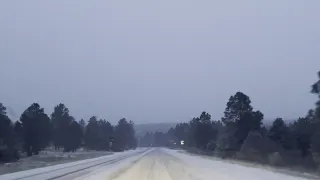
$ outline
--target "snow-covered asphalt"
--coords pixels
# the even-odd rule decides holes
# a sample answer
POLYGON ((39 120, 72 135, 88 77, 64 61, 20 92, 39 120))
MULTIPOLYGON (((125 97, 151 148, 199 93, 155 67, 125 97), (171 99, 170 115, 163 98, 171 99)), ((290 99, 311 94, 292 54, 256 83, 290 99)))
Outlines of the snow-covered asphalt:
POLYGON ((157 148, 150 151, 144 155, 126 162, 115 166, 111 169, 101 170, 85 177, 81 177, 80 179, 91 180, 305 180, 304 178, 287 175, 265 170, 265 169, 251 167, 247 167, 222 161, 217 161, 198 156, 194 156, 174 150, 165 149, 161 148, 157 148))
POLYGON ((245 166, 238 164, 234 164, 224 161, 215 160, 204 157, 192 155, 175 150, 160 148, 153 148, 151 149, 139 149, 115 154, 98 158, 42 168, 4 175, 0 176, 0 180, 73 180, 307 180, 303 178, 269 171, 265 169, 245 166))
POLYGON ((18 172, 8 174, 0 175, 0 180, 65 180, 74 179, 89 174, 94 171, 98 170, 103 167, 103 169, 107 169, 108 167, 112 167, 120 162, 125 161, 131 162, 133 158, 138 158, 143 155, 147 153, 151 149, 141 148, 140 149, 127 151, 123 152, 115 153, 114 154, 100 157, 68 163, 51 166, 18 172))

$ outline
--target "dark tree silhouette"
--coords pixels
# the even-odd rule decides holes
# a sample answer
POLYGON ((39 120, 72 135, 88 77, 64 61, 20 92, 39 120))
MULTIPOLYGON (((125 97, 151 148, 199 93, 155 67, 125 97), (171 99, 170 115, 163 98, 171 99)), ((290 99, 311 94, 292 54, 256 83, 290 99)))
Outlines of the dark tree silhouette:
POLYGON ((99 143, 99 136, 97 132, 99 131, 99 125, 96 117, 94 116, 90 118, 88 124, 86 128, 85 139, 85 144, 87 148, 92 149, 99 149, 98 145, 99 143))
POLYGON ((87 126, 86 125, 85 138, 85 143, 86 147, 90 149, 101 150, 109 150, 110 148, 110 142, 113 141, 114 137, 114 128, 111 124, 111 123, 107 121, 102 119, 98 121, 94 115, 93 117, 91 117, 87 126))
POLYGON ((202 112, 200 116, 201 117, 195 118, 195 123, 194 137, 196 144, 197 147, 201 148, 205 148, 209 142, 211 140, 215 139, 216 135, 217 135, 217 131, 214 130, 212 125, 211 122, 211 115, 205 112, 202 112))
POLYGON ((82 133, 85 134, 86 127, 86 123, 82 118, 79 122, 80 127, 81 125, 82 133))
POLYGON ((62 147, 64 148, 68 146, 70 142, 67 141, 69 140, 65 138, 67 135, 69 130, 69 126, 71 123, 73 119, 69 114, 69 111, 67 107, 63 104, 59 104, 54 108, 54 112, 51 115, 51 119, 53 127, 53 142, 56 149, 58 149, 62 147))
POLYGON ((137 141, 135 135, 134 127, 134 123, 131 121, 128 122, 125 118, 123 118, 119 120, 118 123, 115 128, 115 139, 114 150, 120 151, 132 148, 135 148, 137 145, 137 141))
POLYGON ((109 150, 109 148, 110 138, 113 137, 114 132, 113 127, 110 122, 109 122, 105 120, 100 120, 98 121, 99 127, 99 149, 109 150))
POLYGON ((318 78, 319 80, 315 83, 312 86, 311 92, 317 95, 318 95, 318 99, 316 103, 316 109, 311 111, 309 111, 307 118, 312 119, 314 131, 314 133, 312 137, 312 149, 316 152, 320 153, 320 130, 319 132, 320 126, 320 70, 318 73, 318 78))
POLYGON ((65 142, 67 142, 68 143, 64 144, 64 151, 74 151, 80 147, 82 142, 83 134, 81 127, 75 120, 71 120, 73 121, 68 125, 67 129, 69 130, 66 133, 65 142))
POLYGON ((278 118, 273 122, 272 126, 269 131, 268 136, 270 139, 278 143, 283 147, 284 147, 284 142, 286 137, 288 133, 288 128, 286 124, 285 123, 282 118, 278 118))
POLYGON ((311 92, 317 94, 319 94, 320 92, 320 72, 319 70, 318 75, 319 80, 315 83, 312 85, 311 92))
POLYGON ((52 131, 50 120, 48 116, 44 113, 44 109, 40 107, 40 105, 36 103, 34 103, 29 107, 25 110, 21 116, 20 120, 22 124, 23 135, 24 143, 24 149, 29 157, 33 154, 38 154, 40 150, 44 148, 49 144, 51 135, 51 129, 52 131))
POLYGON ((237 92, 235 95, 230 97, 226 108, 224 113, 224 117, 222 118, 222 122, 227 125, 232 125, 236 122, 240 120, 247 112, 252 112, 253 109, 251 105, 251 101, 249 97, 243 93, 241 92, 237 92))
POLYGON ((259 131, 261 127, 263 118, 263 114, 259 111, 253 111, 250 98, 248 96, 241 92, 237 92, 234 96, 231 96, 228 103, 224 113, 224 117, 222 118, 222 122, 226 125, 229 135, 233 136, 238 141, 238 145, 235 148, 239 149, 250 131, 259 131))
POLYGON ((305 156, 309 155, 310 152, 309 152, 311 145, 311 138, 312 136, 311 125, 310 121, 306 118, 300 118, 295 122, 294 122, 292 126, 293 130, 293 136, 295 137, 296 141, 296 145, 299 150, 300 150, 301 154, 301 156, 305 156))
POLYGON ((2 105, 4 104, 0 103, 0 145, 12 146, 13 142, 13 128, 12 123, 8 116, 6 114, 6 108, 2 105))
MULTIPOLYGON (((176 138, 177 140, 176 144, 177 143, 179 143, 181 141, 185 141, 185 144, 189 144, 189 139, 190 127, 188 123, 180 123, 178 124, 177 124, 173 130, 174 131, 173 134, 176 138)), ((169 130, 168 134, 170 132, 169 130)))
POLYGON ((136 148, 138 143, 135 135, 134 123, 131 119, 129 122, 128 133, 129 138, 128 139, 128 145, 129 149, 134 149, 136 148))
POLYGON ((0 105, 0 162, 2 161, 6 162, 12 160, 16 160, 20 157, 19 156, 16 149, 15 148, 16 138, 15 140, 15 135, 12 123, 8 116, 6 114, 6 106, 5 108, 1 102, 0 105))

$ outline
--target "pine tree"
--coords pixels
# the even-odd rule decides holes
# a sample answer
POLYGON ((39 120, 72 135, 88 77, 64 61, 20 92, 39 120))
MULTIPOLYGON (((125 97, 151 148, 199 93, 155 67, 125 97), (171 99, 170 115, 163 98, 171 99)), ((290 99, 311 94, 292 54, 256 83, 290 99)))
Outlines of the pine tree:
POLYGON ((319 80, 315 83, 312 86, 311 91, 313 94, 317 94, 318 96, 318 101, 316 103, 316 116, 319 121, 320 121, 320 72, 319 70, 318 75, 319 80))
POLYGON ((202 112, 200 116, 201 117, 195 118, 195 122, 194 139, 197 147, 201 148, 205 148, 209 142, 211 140, 215 139, 215 137, 217 133, 213 128, 211 120, 211 116, 209 113, 203 112, 202 112))
POLYGON ((239 149, 244 141, 247 137, 248 133, 252 131, 260 131, 261 125, 262 125, 263 115, 260 111, 253 111, 250 98, 248 96, 241 92, 237 92, 234 96, 231 96, 227 104, 222 121, 226 126, 228 135, 233 137, 238 140, 238 144, 235 148, 239 149))
POLYGON ((284 142, 288 132, 288 128, 286 124, 285 123, 282 118, 279 118, 275 119, 268 133, 268 137, 272 140, 278 143, 283 147, 284 146, 284 142))
POLYGON ((64 151, 68 152, 70 151, 74 151, 80 147, 82 142, 83 135, 81 127, 77 121, 73 120, 72 121, 68 126, 68 130, 66 134, 66 140, 64 141, 68 142, 64 145, 64 151))
POLYGON ((99 134, 96 132, 99 132, 99 125, 96 117, 94 116, 90 118, 88 124, 86 128, 85 138, 85 144, 87 148, 91 149, 95 149, 95 150, 99 149, 99 134))
POLYGON ((29 157, 33 154, 38 154, 40 150, 44 149, 49 143, 51 138, 51 131, 52 129, 49 117, 44 113, 44 109, 40 107, 40 105, 36 103, 33 103, 32 105, 25 110, 21 116, 20 120, 22 124, 23 135, 24 145, 24 149, 29 157))
POLYGON ((59 103, 61 104, 57 105, 54 109, 54 111, 51 115, 51 119, 53 127, 53 142, 56 149, 63 148, 64 148, 69 145, 70 142, 66 139, 68 132, 69 129, 68 128, 71 123, 73 119, 70 115, 69 112, 68 108, 63 104, 59 103))
POLYGON ((15 149, 16 138, 15 140, 15 135, 12 123, 8 116, 6 114, 6 108, 1 102, 0 105, 0 162, 5 162, 19 159, 19 157, 16 147, 15 149))

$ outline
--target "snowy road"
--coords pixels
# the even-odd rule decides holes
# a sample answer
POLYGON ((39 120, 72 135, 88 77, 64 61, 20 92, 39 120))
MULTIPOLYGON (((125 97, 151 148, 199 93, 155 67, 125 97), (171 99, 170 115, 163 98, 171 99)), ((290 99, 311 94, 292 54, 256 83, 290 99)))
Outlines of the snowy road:
POLYGON ((260 168, 248 167, 237 164, 233 164, 223 161, 214 160, 204 157, 191 155, 175 150, 160 148, 155 148, 151 149, 141 149, 124 152, 98 158, 81 161, 48 167, 25 171, 0 176, 0 180, 306 180, 306 179, 273 172, 260 168))
POLYGON ((93 180, 305 180, 305 179, 273 172, 262 169, 250 167, 246 167, 221 161, 216 161, 197 156, 193 156, 173 150, 165 149, 154 149, 145 155, 130 162, 120 164, 112 169, 103 171, 103 168, 100 172, 78 179, 93 180))
POLYGON ((139 158, 145 154, 150 150, 146 149, 138 149, 136 150, 132 150, 113 154, 96 158, 79 161, 70 163, 62 164, 40 168, 13 173, 1 175, 0 180, 67 180, 74 179, 78 177, 82 177, 85 175, 89 174, 94 171, 98 170, 101 168, 106 169, 109 167, 113 167, 117 164, 122 163, 122 161, 126 161, 131 162, 133 158, 139 158))

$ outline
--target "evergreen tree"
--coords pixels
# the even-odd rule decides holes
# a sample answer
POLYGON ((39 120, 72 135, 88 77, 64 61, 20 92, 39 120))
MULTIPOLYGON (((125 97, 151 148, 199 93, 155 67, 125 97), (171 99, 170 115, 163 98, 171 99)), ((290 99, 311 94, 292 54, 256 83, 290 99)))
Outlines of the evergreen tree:
POLYGON ((235 95, 230 97, 226 108, 224 112, 224 116, 222 119, 222 121, 225 125, 230 126, 236 124, 234 123, 240 121, 243 116, 247 113, 251 113, 253 109, 251 105, 251 101, 249 97, 243 93, 241 92, 237 92, 235 95))
POLYGON ((22 149, 23 141, 23 130, 22 123, 20 121, 16 121, 14 124, 14 130, 16 143, 16 147, 19 149, 22 149))
POLYGON ((36 103, 33 103, 32 105, 25 110, 21 116, 20 120, 22 124, 23 137, 24 143, 24 149, 29 157, 33 154, 38 154, 40 150, 44 148, 49 144, 51 136, 51 129, 52 131, 50 120, 48 116, 44 113, 44 109, 40 107, 40 105, 36 103))
POLYGON ((115 128, 115 147, 114 145, 115 150, 125 150, 131 148, 135 148, 137 144, 137 141, 135 137, 134 125, 132 121, 128 122, 125 118, 123 118, 119 120, 117 125, 115 128))
POLYGON ((128 145, 129 149, 136 149, 138 143, 135 135, 134 123, 131 119, 129 122, 128 135, 129 139, 128 137, 128 145))
POLYGON ((250 98, 248 96, 241 92, 237 92, 234 96, 231 96, 227 104, 222 121, 226 126, 228 134, 234 137, 238 141, 238 145, 234 148, 240 148, 247 136, 250 131, 260 131, 262 123, 263 118, 263 114, 259 111, 253 111, 250 98))
POLYGON ((6 114, 6 108, 1 102, 0 105, 0 162, 2 161, 7 162, 5 161, 16 160, 20 157, 19 156, 15 147, 15 143, 16 143, 15 139, 15 135, 12 123, 8 116, 6 114))
POLYGON ((311 140, 313 133, 311 130, 312 129, 312 125, 308 119, 306 118, 299 118, 298 120, 293 123, 292 127, 293 135, 296 141, 296 145, 299 150, 300 150, 301 154, 301 156, 305 156, 309 155, 310 151, 311 144, 311 140))
POLYGON ((14 133, 12 123, 8 116, 6 114, 6 106, 5 108, 1 102, 0 105, 0 147, 1 145, 7 146, 11 146, 14 144, 13 131, 14 133))
POLYGON ((195 118, 196 122, 194 134, 194 139, 196 143, 196 146, 200 148, 205 148, 209 142, 211 140, 215 139, 216 135, 217 135, 217 131, 214 130, 211 121, 211 115, 205 112, 202 112, 199 118, 195 118))
POLYGON ((69 125, 70 125, 73 119, 69 114, 69 110, 68 109, 65 105, 60 103, 61 104, 57 105, 54 109, 54 111, 51 115, 51 119, 53 127, 53 142, 55 146, 56 149, 58 149, 62 147, 64 148, 69 145, 70 142, 65 138, 68 134, 69 129, 69 125))
POLYGON ((86 128, 85 138, 85 144, 87 148, 92 149, 99 149, 98 145, 99 143, 99 136, 97 132, 99 132, 99 125, 96 117, 94 116, 90 118, 88 124, 86 128))
POLYGON ((270 139, 278 143, 283 147, 284 147, 284 142, 286 137, 288 133, 288 128, 286 124, 285 123, 282 118, 278 118, 273 122, 272 126, 269 131, 268 136, 270 139))
POLYGON ((82 130, 80 125, 79 124, 79 123, 74 120, 72 120, 72 121, 68 126, 68 130, 66 134, 65 140, 66 144, 64 144, 64 151, 68 152, 69 151, 74 151, 80 147, 81 145, 82 140, 83 136, 82 130))
POLYGON ((85 134, 86 124, 86 123, 82 118, 79 122, 80 127, 81 125, 82 133, 85 134))
POLYGON ((312 86, 311 92, 318 95, 318 101, 316 103, 316 111, 315 113, 318 120, 320 120, 320 72, 319 70, 318 75, 319 80, 315 83, 312 86))
POLYGON ((188 139, 190 131, 190 127, 188 123, 181 123, 177 124, 173 130, 174 131, 174 135, 177 139, 178 144, 181 141, 185 141, 187 145, 188 143, 189 145, 188 139))
POLYGON ((109 122, 105 120, 99 120, 98 125, 99 123, 99 147, 100 149, 109 150, 109 145, 111 137, 113 137, 114 132, 113 131, 113 127, 110 122, 109 122))
POLYGON ((318 76, 319 80, 317 82, 312 85, 312 89, 311 92, 317 95, 318 95, 318 99, 316 103, 316 109, 314 110, 309 111, 307 118, 312 120, 313 133, 312 138, 312 148, 314 152, 316 152, 320 153, 320 115, 320 71, 318 72, 318 76))

